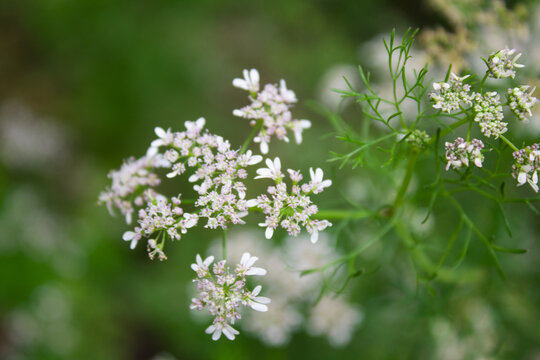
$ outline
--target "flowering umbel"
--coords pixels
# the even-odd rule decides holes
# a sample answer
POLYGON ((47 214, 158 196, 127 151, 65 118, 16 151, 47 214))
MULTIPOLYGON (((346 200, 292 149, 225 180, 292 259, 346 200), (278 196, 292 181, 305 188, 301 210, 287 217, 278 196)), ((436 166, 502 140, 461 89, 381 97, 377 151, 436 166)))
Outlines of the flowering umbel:
POLYGON ((258 225, 266 228, 265 235, 269 240, 272 236, 275 229, 279 226, 287 230, 288 234, 292 236, 298 236, 303 225, 311 235, 311 240, 314 244, 318 238, 318 233, 323 230, 332 225, 329 221, 323 220, 311 219, 318 211, 317 206, 312 203, 309 195, 319 193, 332 184, 331 180, 323 180, 323 172, 321 168, 314 170, 310 169, 311 180, 309 183, 299 184, 303 177, 299 171, 288 169, 289 178, 292 182, 290 194, 284 181, 285 176, 281 171, 281 162, 279 158, 275 158, 274 160, 266 159, 267 168, 262 168, 257 170, 258 178, 269 178, 275 181, 275 185, 268 187, 267 191, 268 195, 264 194, 257 197, 257 205, 263 212, 266 215, 265 222, 258 225))
POLYGON ((445 156, 447 161, 446 171, 452 166, 454 170, 463 167, 468 167, 471 162, 478 167, 482 167, 484 156, 481 151, 483 149, 484 145, 481 140, 474 139, 470 142, 466 141, 463 138, 459 137, 452 143, 446 142, 445 144, 446 152, 445 156))
POLYGON ((266 84, 263 89, 259 92, 259 72, 255 69, 243 70, 244 79, 237 78, 233 80, 233 86, 249 91, 249 97, 251 104, 240 109, 234 110, 233 115, 251 120, 253 127, 258 120, 262 121, 262 127, 254 141, 260 144, 261 153, 266 154, 269 150, 269 143, 273 134, 280 140, 289 141, 287 134, 289 130, 293 133, 297 144, 302 143, 302 134, 303 130, 311 127, 311 122, 308 120, 293 119, 290 109, 298 101, 294 92, 287 88, 285 80, 281 79, 279 87, 273 84, 266 84))
POLYGON ((210 266, 215 259, 212 255, 203 261, 200 255, 196 255, 196 262, 190 266, 197 274, 197 278, 193 280, 197 285, 199 297, 192 299, 191 310, 207 310, 214 318, 213 323, 206 330, 206 334, 212 334, 212 340, 218 340, 223 333, 229 340, 233 340, 240 333, 231 326, 237 320, 241 319, 240 307, 245 306, 257 311, 265 312, 269 309, 265 305, 270 303, 270 298, 258 296, 262 288, 259 284, 250 292, 246 287, 246 277, 253 275, 265 275, 267 270, 252 265, 259 259, 248 253, 244 253, 239 264, 231 271, 224 260, 215 263, 210 271, 210 266))
POLYGON ((517 117, 521 120, 525 120, 528 117, 532 117, 532 113, 531 109, 538 101, 538 99, 532 95, 537 87, 533 87, 530 91, 528 91, 530 87, 526 85, 523 86, 516 87, 514 88, 508 89, 508 98, 509 106, 517 117))
POLYGON ((521 57, 521 53, 514 56, 516 49, 505 48, 494 53, 490 55, 486 63, 488 67, 488 72, 489 76, 497 79, 501 78, 505 78, 509 77, 514 78, 516 73, 515 68, 521 68, 525 65, 515 63, 521 57))
POLYGON ((433 87, 437 92, 432 93, 429 95, 433 103, 433 108, 438 109, 444 112, 449 113, 456 110, 459 110, 461 104, 471 105, 472 97, 470 93, 470 85, 463 83, 463 80, 467 79, 470 75, 460 77, 451 72, 449 82, 443 82, 433 83, 433 87))
POLYGON ((532 187, 535 192, 539 192, 538 181, 538 172, 540 169, 540 155, 539 144, 533 144, 517 151, 513 152, 514 164, 512 168, 512 176, 517 179, 518 185, 519 187, 527 182, 532 187))

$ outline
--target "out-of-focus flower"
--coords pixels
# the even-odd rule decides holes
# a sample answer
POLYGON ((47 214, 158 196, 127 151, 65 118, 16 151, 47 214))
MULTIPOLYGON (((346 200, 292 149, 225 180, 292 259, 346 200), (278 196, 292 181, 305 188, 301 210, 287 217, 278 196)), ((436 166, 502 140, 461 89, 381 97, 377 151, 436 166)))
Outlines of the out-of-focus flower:
POLYGON ((307 327, 308 332, 313 335, 323 335, 327 336, 330 343, 334 346, 338 347, 346 345, 350 341, 355 329, 363 321, 363 315, 361 311, 353 307, 349 304, 339 297, 333 298, 325 296, 311 309, 307 327))

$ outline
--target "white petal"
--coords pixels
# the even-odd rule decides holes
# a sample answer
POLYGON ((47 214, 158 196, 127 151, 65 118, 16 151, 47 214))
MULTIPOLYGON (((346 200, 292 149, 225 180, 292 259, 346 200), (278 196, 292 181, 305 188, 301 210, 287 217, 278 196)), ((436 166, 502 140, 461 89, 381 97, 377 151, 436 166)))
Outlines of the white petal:
POLYGON ((250 75, 250 79, 253 84, 258 84, 260 79, 258 71, 255 69, 251 69, 249 75, 250 75))
POLYGON ((222 329, 216 328, 216 329, 213 334, 212 337, 213 340, 216 341, 221 337, 222 329))
POLYGON ((246 201, 246 206, 249 208, 254 207, 258 205, 258 200, 256 199, 251 199, 246 201))
POLYGON ((246 90, 248 90, 248 86, 246 80, 238 78, 235 78, 232 83, 234 87, 240 88, 246 90))
POLYGON ((318 240, 318 231, 317 229, 313 229, 310 239, 312 243, 316 243, 318 240))
POLYGON ((248 165, 254 165, 262 161, 263 159, 264 158, 260 155, 253 155, 255 156, 251 156, 248 162, 248 165))
POLYGON ((265 235, 266 239, 271 239, 274 231, 275 230, 270 227, 267 227, 266 232, 265 230, 265 235))
POLYGON ((160 138, 162 138, 166 136, 166 133, 164 129, 160 127, 155 127, 155 129, 154 130, 156 135, 160 138))
POLYGON ((268 307, 265 305, 254 302, 250 302, 250 305, 252 309, 260 312, 264 312, 268 311, 268 307))
POLYGON ((247 275, 263 276, 267 274, 267 272, 265 269, 257 267, 252 267, 246 272, 246 276, 247 275))
POLYGON ((126 231, 123 235, 123 237, 122 235, 123 240, 127 241, 131 241, 135 237, 135 233, 131 231, 126 231))
POLYGON ((210 325, 205 331, 206 334, 210 334, 214 332, 216 330, 216 326, 214 325, 210 325))
POLYGON ((520 185, 524 184, 526 181, 527 177, 525 172, 520 172, 518 176, 517 180, 520 185))
POLYGON ((260 303, 263 304, 267 304, 271 303, 271 299, 267 297, 256 297, 255 300, 260 303))
POLYGON ((261 153, 266 154, 269 152, 269 148, 268 143, 267 143, 263 141, 261 141, 260 148, 261 153))

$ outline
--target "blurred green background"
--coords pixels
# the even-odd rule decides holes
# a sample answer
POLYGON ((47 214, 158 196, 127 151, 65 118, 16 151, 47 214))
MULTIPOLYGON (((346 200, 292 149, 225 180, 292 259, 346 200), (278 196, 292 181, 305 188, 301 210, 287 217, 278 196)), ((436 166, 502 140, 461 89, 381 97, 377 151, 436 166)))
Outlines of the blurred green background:
MULTIPOLYGON (((0 0, 0 104, 1 108, 0 221, 0 359, 226 359, 323 358, 408 359, 460 358, 440 355, 440 340, 448 347, 474 347, 486 340, 493 358, 540 359, 539 269, 535 225, 518 225, 528 237, 527 261, 511 258, 504 264, 509 280, 503 282, 491 271, 478 284, 440 286, 435 297, 417 289, 413 270, 405 263, 368 277, 356 278, 350 286, 350 298, 363 306, 365 319, 348 346, 339 349, 299 331, 288 345, 270 349, 245 331, 233 342, 222 340, 215 343, 203 332, 205 324, 194 320, 189 311, 192 272, 188 266, 218 233, 194 231, 168 248, 168 262, 150 261, 142 245, 132 252, 120 236, 127 229, 120 218, 111 218, 104 207, 97 207, 97 195, 108 184, 107 171, 118 168, 125 157, 143 155, 157 126, 181 130, 184 121, 205 117, 209 128, 238 145, 250 133, 246 122, 232 117, 232 110, 246 105, 245 94, 230 84, 246 68, 258 68, 264 82, 276 83, 283 77, 300 100, 293 113, 314 123, 302 145, 278 144, 273 151, 288 161, 288 167, 306 170, 309 166, 329 168, 326 162, 332 140, 324 136, 332 129, 316 104, 324 102, 325 75, 334 67, 362 64, 371 56, 362 45, 375 38, 377 43, 394 27, 401 33, 408 27, 455 29, 455 24, 437 10, 436 2, 386 0, 376 1, 200 1, 0 0), (472 333, 480 321, 479 339, 471 335, 459 343, 464 333, 472 333), (438 335, 450 333, 449 324, 459 329, 445 338, 438 335)), ((353 118, 361 113, 355 107, 340 110, 353 118)), ((509 9, 519 5, 532 10, 533 2, 509 3, 509 9)))

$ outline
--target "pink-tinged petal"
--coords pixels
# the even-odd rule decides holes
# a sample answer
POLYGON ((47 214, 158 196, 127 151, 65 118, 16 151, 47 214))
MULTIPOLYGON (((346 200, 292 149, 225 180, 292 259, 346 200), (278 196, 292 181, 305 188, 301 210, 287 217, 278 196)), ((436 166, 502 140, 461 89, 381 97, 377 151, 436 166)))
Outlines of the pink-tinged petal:
POLYGON ((206 334, 210 334, 215 332, 216 328, 216 326, 214 325, 210 325, 205 331, 206 334))

